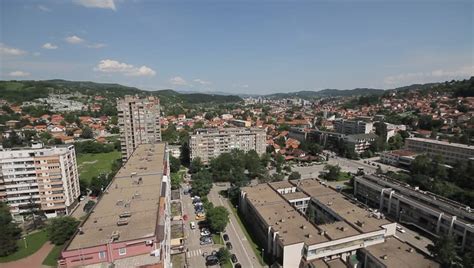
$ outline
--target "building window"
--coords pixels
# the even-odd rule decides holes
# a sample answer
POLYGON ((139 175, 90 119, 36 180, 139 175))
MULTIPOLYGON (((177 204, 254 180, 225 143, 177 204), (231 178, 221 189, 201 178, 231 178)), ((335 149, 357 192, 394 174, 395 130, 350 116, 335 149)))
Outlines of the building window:
POLYGON ((120 248, 119 251, 119 255, 121 256, 126 255, 126 248, 120 248))
POLYGON ((106 255, 106 252, 105 251, 101 251, 100 253, 99 251, 99 259, 105 259, 106 255))

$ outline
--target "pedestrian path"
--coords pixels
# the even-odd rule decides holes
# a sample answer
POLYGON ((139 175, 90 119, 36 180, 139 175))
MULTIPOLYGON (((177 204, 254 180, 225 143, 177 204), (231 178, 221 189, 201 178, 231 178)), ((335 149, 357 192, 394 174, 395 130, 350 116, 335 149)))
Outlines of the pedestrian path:
POLYGON ((187 252, 186 255, 189 258, 198 256, 202 256, 202 252, 203 253, 201 249, 195 249, 197 250, 192 250, 187 252))

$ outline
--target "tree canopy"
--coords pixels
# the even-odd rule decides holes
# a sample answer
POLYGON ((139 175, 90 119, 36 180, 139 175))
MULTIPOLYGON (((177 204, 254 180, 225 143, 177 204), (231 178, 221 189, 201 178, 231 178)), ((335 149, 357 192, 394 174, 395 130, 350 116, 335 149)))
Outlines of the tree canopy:
POLYGON ((73 234, 74 234, 79 223, 75 218, 68 216, 58 217, 51 219, 51 220, 46 229, 47 234, 49 239, 53 244, 57 245, 61 245, 68 241, 73 234))
POLYGON ((21 229, 14 223, 7 204, 3 202, 0 202, 0 227, 1 225, 0 232, 0 256, 5 256, 11 254, 17 250, 17 241, 20 237, 21 233, 21 229))
POLYGON ((217 206, 207 210, 206 214, 206 218, 210 226, 210 229, 214 232, 223 232, 225 229, 229 221, 229 213, 225 207, 221 206, 217 206))

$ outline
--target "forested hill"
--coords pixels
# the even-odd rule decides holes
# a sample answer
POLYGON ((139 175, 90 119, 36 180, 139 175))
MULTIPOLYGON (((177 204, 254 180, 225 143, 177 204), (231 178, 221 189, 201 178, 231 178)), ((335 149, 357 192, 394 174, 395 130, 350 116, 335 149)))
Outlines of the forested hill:
POLYGON ((191 104, 206 103, 229 103, 243 101, 240 97, 231 95, 227 96, 219 95, 194 93, 192 94, 183 94, 170 89, 154 91, 149 91, 143 90, 133 87, 124 86, 119 84, 87 82, 79 81, 53 80, 46 80, 42 81, 0 81, 0 98, 10 102, 19 103, 36 99, 46 97, 51 93, 69 94, 78 92, 85 95, 92 96, 100 95, 109 99, 113 99, 127 95, 140 95, 142 96, 151 95, 159 97, 163 104, 176 103, 187 103, 191 104))

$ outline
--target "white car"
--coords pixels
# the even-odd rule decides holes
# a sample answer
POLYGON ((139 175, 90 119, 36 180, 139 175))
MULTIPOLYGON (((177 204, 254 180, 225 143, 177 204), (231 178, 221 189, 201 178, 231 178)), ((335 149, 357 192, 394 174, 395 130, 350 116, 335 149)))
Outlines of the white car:
POLYGON ((396 227, 397 231, 399 231, 401 233, 405 233, 406 232, 402 227, 397 225, 396 227))
POLYGON ((206 230, 202 230, 204 231, 201 231, 200 235, 203 236, 209 236, 210 235, 210 231, 206 230))

